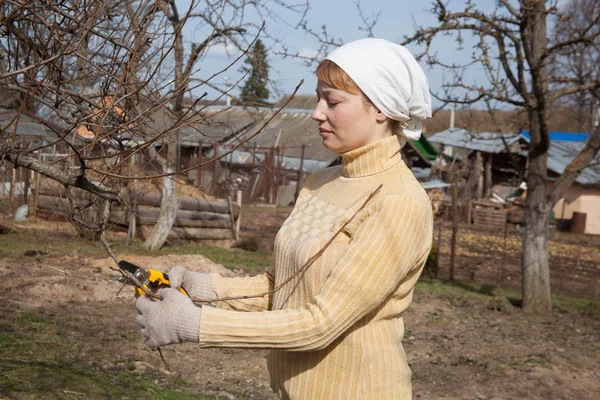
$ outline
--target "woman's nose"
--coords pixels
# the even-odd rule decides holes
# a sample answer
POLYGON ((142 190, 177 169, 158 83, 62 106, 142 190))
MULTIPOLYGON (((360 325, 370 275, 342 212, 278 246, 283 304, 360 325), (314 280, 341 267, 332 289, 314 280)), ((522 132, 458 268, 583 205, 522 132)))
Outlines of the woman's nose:
POLYGON ((323 114, 321 105, 322 101, 318 101, 311 115, 311 118, 316 121, 325 121, 326 118, 324 112, 323 114))

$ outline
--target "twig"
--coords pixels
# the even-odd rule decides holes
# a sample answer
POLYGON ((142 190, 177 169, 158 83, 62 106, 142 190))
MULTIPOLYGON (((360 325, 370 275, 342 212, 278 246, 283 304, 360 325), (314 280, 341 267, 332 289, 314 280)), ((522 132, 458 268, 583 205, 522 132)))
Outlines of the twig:
POLYGON ((163 352, 162 354, 161 348, 157 348, 157 350, 165 366, 165 369, 170 372, 170 368, 164 357, 163 352))
MULTIPOLYGON (((111 267, 112 270, 120 272, 124 276, 130 281, 134 284, 134 286, 138 288, 143 291, 146 296, 156 299, 162 300, 161 297, 150 292, 142 285, 142 283, 129 272, 120 268, 117 269, 113 267, 111 267)), ((104 237, 100 235, 99 240, 102 244, 109 255, 115 262, 118 266, 121 260, 115 254, 110 247, 110 245, 104 237)))
POLYGON ((66 275, 68 274, 67 272, 58 268, 47 265, 45 266, 48 268, 53 269, 62 273, 66 275))
POLYGON ((368 197, 348 221, 343 224, 325 244, 319 251, 312 256, 292 275, 274 289, 255 295, 248 295, 234 296, 210 299, 204 299, 192 298, 193 303, 210 303, 218 301, 225 301, 258 298, 273 294, 282 289, 287 284, 304 271, 317 259, 318 259, 333 241, 347 226, 355 217, 372 199, 380 190, 384 184, 380 184, 368 197))
MULTIPOLYGON (((144 179, 155 179, 170 176, 182 175, 192 170, 202 167, 219 160, 227 156, 260 134, 263 130, 294 98, 296 93, 304 82, 303 78, 297 86, 292 94, 282 106, 272 114, 254 134, 243 140, 229 151, 219 155, 212 159, 175 172, 165 173, 153 175, 147 175, 142 178, 144 179)), ((115 179, 132 180, 139 179, 141 177, 120 175, 106 172, 90 167, 89 170, 108 177, 117 178, 115 179)))
POLYGON ((31 382, 26 380, 16 378, 10 375, 5 373, 6 374, 2 374, 5 376, 9 379, 11 379, 19 382, 23 382, 29 384, 31 384, 31 382))

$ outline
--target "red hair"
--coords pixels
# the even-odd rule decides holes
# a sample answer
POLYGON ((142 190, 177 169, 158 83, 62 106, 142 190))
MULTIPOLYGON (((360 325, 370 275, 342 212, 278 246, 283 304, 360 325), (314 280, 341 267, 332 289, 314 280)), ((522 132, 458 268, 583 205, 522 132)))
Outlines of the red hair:
MULTIPOLYGON (((326 59, 321 61, 317 68, 316 73, 317 78, 335 88, 353 94, 362 94, 365 110, 370 106, 376 107, 371 101, 343 69, 333 62, 326 59)), ((400 133, 402 130, 401 123, 388 117, 387 121, 390 128, 394 133, 400 133)))
POLYGON ((362 94, 366 97, 362 91, 354 81, 349 76, 345 71, 332 61, 326 59, 319 64, 316 71, 316 77, 334 88, 353 94, 362 94))

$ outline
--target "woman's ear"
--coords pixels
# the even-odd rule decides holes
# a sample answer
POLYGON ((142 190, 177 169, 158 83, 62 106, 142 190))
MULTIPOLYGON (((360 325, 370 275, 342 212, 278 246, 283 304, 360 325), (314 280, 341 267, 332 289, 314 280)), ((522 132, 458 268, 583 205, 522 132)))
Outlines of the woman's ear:
POLYGON ((375 108, 376 110, 376 118, 377 122, 385 122, 388 117, 383 114, 379 109, 375 108))

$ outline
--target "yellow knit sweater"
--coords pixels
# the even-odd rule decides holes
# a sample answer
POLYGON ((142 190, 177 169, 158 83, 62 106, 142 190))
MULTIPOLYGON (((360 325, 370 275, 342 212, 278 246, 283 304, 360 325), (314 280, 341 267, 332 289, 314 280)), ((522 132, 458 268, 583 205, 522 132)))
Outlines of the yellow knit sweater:
POLYGON ((269 298, 221 302, 218 308, 205 307, 202 313, 199 336, 201 347, 235 347, 272 349, 268 361, 272 387, 282 399, 322 399, 411 399, 411 375, 401 343, 404 331, 402 314, 411 302, 414 287, 431 247, 432 231, 432 213, 428 196, 400 158, 398 137, 394 136, 343 154, 343 165, 322 170, 310 176, 300 194, 295 208, 276 236, 272 270, 260 276, 249 278, 224 278, 212 275, 214 291, 221 297, 265 292, 288 278, 325 244, 344 222, 350 218, 370 194, 382 183, 382 189, 352 221, 314 264, 269 298))

